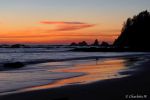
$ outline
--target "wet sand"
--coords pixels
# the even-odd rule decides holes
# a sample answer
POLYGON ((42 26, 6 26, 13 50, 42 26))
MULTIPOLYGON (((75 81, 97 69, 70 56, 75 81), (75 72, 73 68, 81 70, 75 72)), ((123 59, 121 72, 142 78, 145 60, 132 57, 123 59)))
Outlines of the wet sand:
POLYGON ((101 81, 90 83, 85 84, 81 84, 71 85, 54 88, 48 88, 30 91, 28 91, 17 93, 0 96, 0 100, 130 100, 134 99, 149 100, 150 98, 150 78, 149 80, 150 74, 150 61, 146 61, 148 62, 145 62, 136 66, 137 68, 138 66, 138 70, 131 72, 127 72, 131 74, 131 76, 126 77, 122 78, 112 79, 101 81))

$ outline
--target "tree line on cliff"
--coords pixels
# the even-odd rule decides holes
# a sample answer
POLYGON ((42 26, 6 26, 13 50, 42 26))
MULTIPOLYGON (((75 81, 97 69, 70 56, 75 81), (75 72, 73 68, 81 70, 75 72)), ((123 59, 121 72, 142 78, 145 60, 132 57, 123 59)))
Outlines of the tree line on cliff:
MULTIPOLYGON (((96 39, 95 41, 92 45, 96 46, 102 46, 102 45, 104 46, 107 48, 109 46, 110 48, 108 49, 113 49, 114 51, 117 50, 122 50, 141 51, 139 50, 144 51, 150 51, 149 42, 150 44, 150 37, 149 39, 150 31, 150 12, 148 12, 147 10, 142 12, 137 15, 133 16, 133 18, 128 18, 126 22, 125 21, 120 35, 114 42, 111 46, 107 44, 109 43, 105 42, 101 43, 103 44, 101 45, 99 45, 98 41, 96 39)), ((72 45, 77 45, 81 46, 86 45, 88 44, 84 41, 83 42, 79 42, 78 44, 73 43, 72 45)))
POLYGON ((137 50, 150 50, 149 44, 150 42, 150 37, 149 39, 150 33, 150 12, 147 11, 147 10, 142 12, 137 15, 136 15, 132 18, 128 18, 126 22, 124 24, 122 29, 121 34, 115 41, 113 45, 119 48, 123 48, 126 47, 137 50))

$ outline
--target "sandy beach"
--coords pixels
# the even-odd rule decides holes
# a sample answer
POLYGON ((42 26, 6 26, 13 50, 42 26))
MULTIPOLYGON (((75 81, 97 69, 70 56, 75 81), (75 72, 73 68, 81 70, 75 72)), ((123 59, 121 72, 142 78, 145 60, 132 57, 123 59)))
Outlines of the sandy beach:
POLYGON ((0 96, 0 100, 134 100, 132 99, 149 100, 150 98, 150 79, 149 81, 150 72, 149 74, 150 69, 150 65, 149 56, 147 60, 147 61, 141 63, 137 65, 136 66, 137 71, 122 72, 121 74, 131 73, 130 74, 130 75, 126 77, 122 78, 109 79, 101 81, 99 81, 83 84, 76 84, 64 86, 56 87, 52 88, 48 87, 39 89, 30 89, 27 91, 25 91, 13 93, 2 95, 0 96))

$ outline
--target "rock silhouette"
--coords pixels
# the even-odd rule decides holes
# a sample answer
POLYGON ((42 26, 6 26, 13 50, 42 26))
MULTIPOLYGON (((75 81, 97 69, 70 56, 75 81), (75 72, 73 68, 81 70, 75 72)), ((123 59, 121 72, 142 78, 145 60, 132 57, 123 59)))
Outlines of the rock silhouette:
POLYGON ((22 63, 20 62, 15 62, 11 63, 6 63, 2 66, 5 68, 20 68, 26 66, 22 63))
POLYGON ((72 46, 77 46, 78 44, 74 42, 73 42, 69 45, 72 46))
POLYGON ((81 46, 87 46, 89 44, 85 41, 81 41, 83 42, 79 42, 78 45, 81 46))
POLYGON ((108 43, 103 41, 101 44, 101 46, 106 47, 110 46, 108 43))

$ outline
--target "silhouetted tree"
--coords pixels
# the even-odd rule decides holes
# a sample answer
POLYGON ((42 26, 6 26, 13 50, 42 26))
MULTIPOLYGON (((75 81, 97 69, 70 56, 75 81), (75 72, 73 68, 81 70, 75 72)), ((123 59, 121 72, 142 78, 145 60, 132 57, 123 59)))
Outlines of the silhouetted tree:
POLYGON ((99 42, 97 38, 92 45, 95 46, 99 46, 99 42))
POLYGON ((126 22, 125 22, 123 27, 122 30, 121 34, 118 38, 114 43, 114 45, 121 48, 126 47, 128 47, 132 49, 149 49, 148 43, 149 44, 150 42, 149 33, 150 35, 150 14, 147 10, 145 11, 144 11, 140 13, 132 18, 128 18, 126 22))

